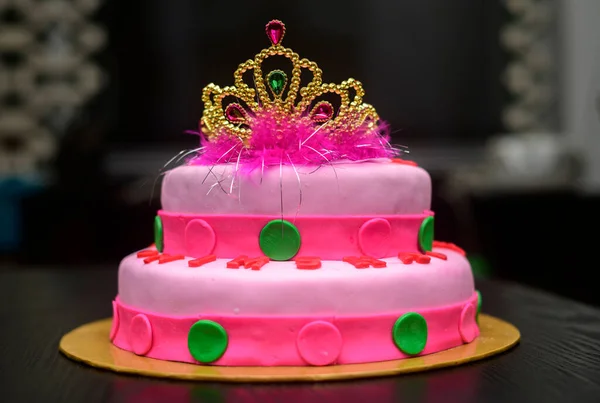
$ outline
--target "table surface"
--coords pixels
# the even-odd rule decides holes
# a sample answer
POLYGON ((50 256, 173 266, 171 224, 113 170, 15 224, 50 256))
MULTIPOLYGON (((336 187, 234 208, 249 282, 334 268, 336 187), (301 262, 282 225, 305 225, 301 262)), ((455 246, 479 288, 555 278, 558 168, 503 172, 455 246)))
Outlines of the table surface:
POLYGON ((87 403, 104 402, 237 402, 362 402, 512 402, 600 402, 600 310, 580 303, 519 285, 491 280, 477 280, 477 287, 482 294, 484 312, 511 322, 518 327, 522 335, 520 344, 504 354, 462 366, 399 376, 327 383, 265 384, 237 384, 172 381, 116 374, 79 364, 64 357, 58 350, 58 343, 63 334, 82 324, 110 316, 112 299, 117 291, 117 271, 111 267, 83 267, 74 269, 34 268, 6 268, 0 271, 0 315, 3 331, 0 335, 0 402, 83 402, 87 403))

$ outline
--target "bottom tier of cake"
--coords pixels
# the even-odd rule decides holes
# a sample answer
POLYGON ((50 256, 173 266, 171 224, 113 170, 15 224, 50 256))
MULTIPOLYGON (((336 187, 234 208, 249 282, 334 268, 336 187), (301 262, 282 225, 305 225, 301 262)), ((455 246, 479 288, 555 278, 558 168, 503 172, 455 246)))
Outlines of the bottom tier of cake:
POLYGON ((244 366, 296 366, 364 363, 399 359, 434 353, 474 341, 479 333, 477 319, 480 297, 473 287, 472 273, 466 258, 454 250, 434 249, 434 257, 406 263, 397 258, 382 259, 386 266, 357 268, 347 262, 323 261, 320 268, 311 270, 298 269, 296 262, 269 262, 258 270, 227 267, 228 260, 218 259, 198 267, 190 267, 190 259, 184 257, 174 261, 146 258, 133 253, 122 261, 119 273, 119 294, 113 302, 113 323, 110 335, 113 344, 122 349, 155 359, 193 363, 201 365, 244 366))

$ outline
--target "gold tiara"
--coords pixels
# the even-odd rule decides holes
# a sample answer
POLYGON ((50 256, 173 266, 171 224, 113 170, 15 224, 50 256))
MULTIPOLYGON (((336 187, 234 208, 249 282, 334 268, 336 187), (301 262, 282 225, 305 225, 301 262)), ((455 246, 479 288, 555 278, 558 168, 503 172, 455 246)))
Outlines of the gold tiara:
MULTIPOLYGON (((267 117, 277 123, 285 122, 288 127, 300 121, 307 121, 331 136, 339 132, 351 133, 357 130, 365 131, 376 130, 379 118, 374 107, 362 102, 364 91, 361 82, 350 78, 340 84, 322 83, 322 71, 315 62, 302 58, 292 50, 281 45, 286 31, 285 25, 280 20, 272 20, 266 25, 265 30, 272 46, 262 50, 252 59, 240 64, 234 74, 234 85, 222 88, 212 83, 203 88, 202 98, 204 109, 200 124, 201 130, 209 142, 221 136, 236 137, 247 146, 252 138, 254 128, 267 117), (271 56, 283 56, 291 61, 292 67, 290 77, 283 71, 278 69, 272 70, 265 74, 263 70, 263 62, 271 56), (318 99, 331 92, 339 97, 339 106, 335 107, 328 101, 318 99), (312 75, 312 80, 305 86, 301 88, 301 75, 303 70, 308 70, 312 75), (243 80, 244 73, 253 72, 254 89, 243 80), (234 100, 224 105, 226 97, 234 100)), ((274 136, 278 128, 273 127, 274 136)))

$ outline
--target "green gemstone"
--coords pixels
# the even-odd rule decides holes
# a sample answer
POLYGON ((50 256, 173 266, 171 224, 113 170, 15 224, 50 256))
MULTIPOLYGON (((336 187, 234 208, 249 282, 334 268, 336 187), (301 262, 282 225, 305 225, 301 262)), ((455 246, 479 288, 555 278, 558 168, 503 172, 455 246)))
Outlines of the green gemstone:
POLYGON ((423 221, 420 227, 418 237, 419 246, 422 251, 431 251, 433 246, 434 234, 434 216, 427 216, 423 221))
POLYGON ((161 218, 157 215, 154 220, 154 240, 155 246, 158 251, 162 253, 163 251, 164 246, 163 239, 163 227, 161 218))
POLYGON ((287 77, 285 73, 280 70, 274 70, 269 73, 267 78, 268 84, 272 91, 274 95, 279 96, 282 94, 287 82, 287 77))
POLYGON ((188 335, 188 349, 193 357, 200 362, 205 363, 210 363, 220 358, 226 351, 228 344, 228 335, 224 328, 219 324, 213 321, 207 320, 199 320, 190 328, 188 335))
POLYGON ((414 312, 410 312, 405 314, 396 321, 393 327, 392 334, 394 342, 399 349, 406 354, 413 355, 422 352, 426 346, 428 335, 427 323, 423 316, 414 312))
POLYGON ((272 220, 264 226, 259 235, 259 245, 264 254, 273 260, 283 261, 288 260, 295 256, 299 249, 301 244, 301 238, 297 227, 291 223, 285 220, 272 220))

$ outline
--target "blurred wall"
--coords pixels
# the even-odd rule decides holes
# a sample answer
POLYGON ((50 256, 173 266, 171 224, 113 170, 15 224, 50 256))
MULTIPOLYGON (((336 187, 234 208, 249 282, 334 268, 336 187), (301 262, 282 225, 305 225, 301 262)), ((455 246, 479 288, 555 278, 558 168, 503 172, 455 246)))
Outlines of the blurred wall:
POLYGON ((559 12, 561 23, 561 86, 560 91, 562 99, 561 108, 561 117, 563 130, 571 145, 581 152, 585 166, 580 186, 583 190, 596 193, 600 192, 600 127, 600 0, 562 0, 559 12))

